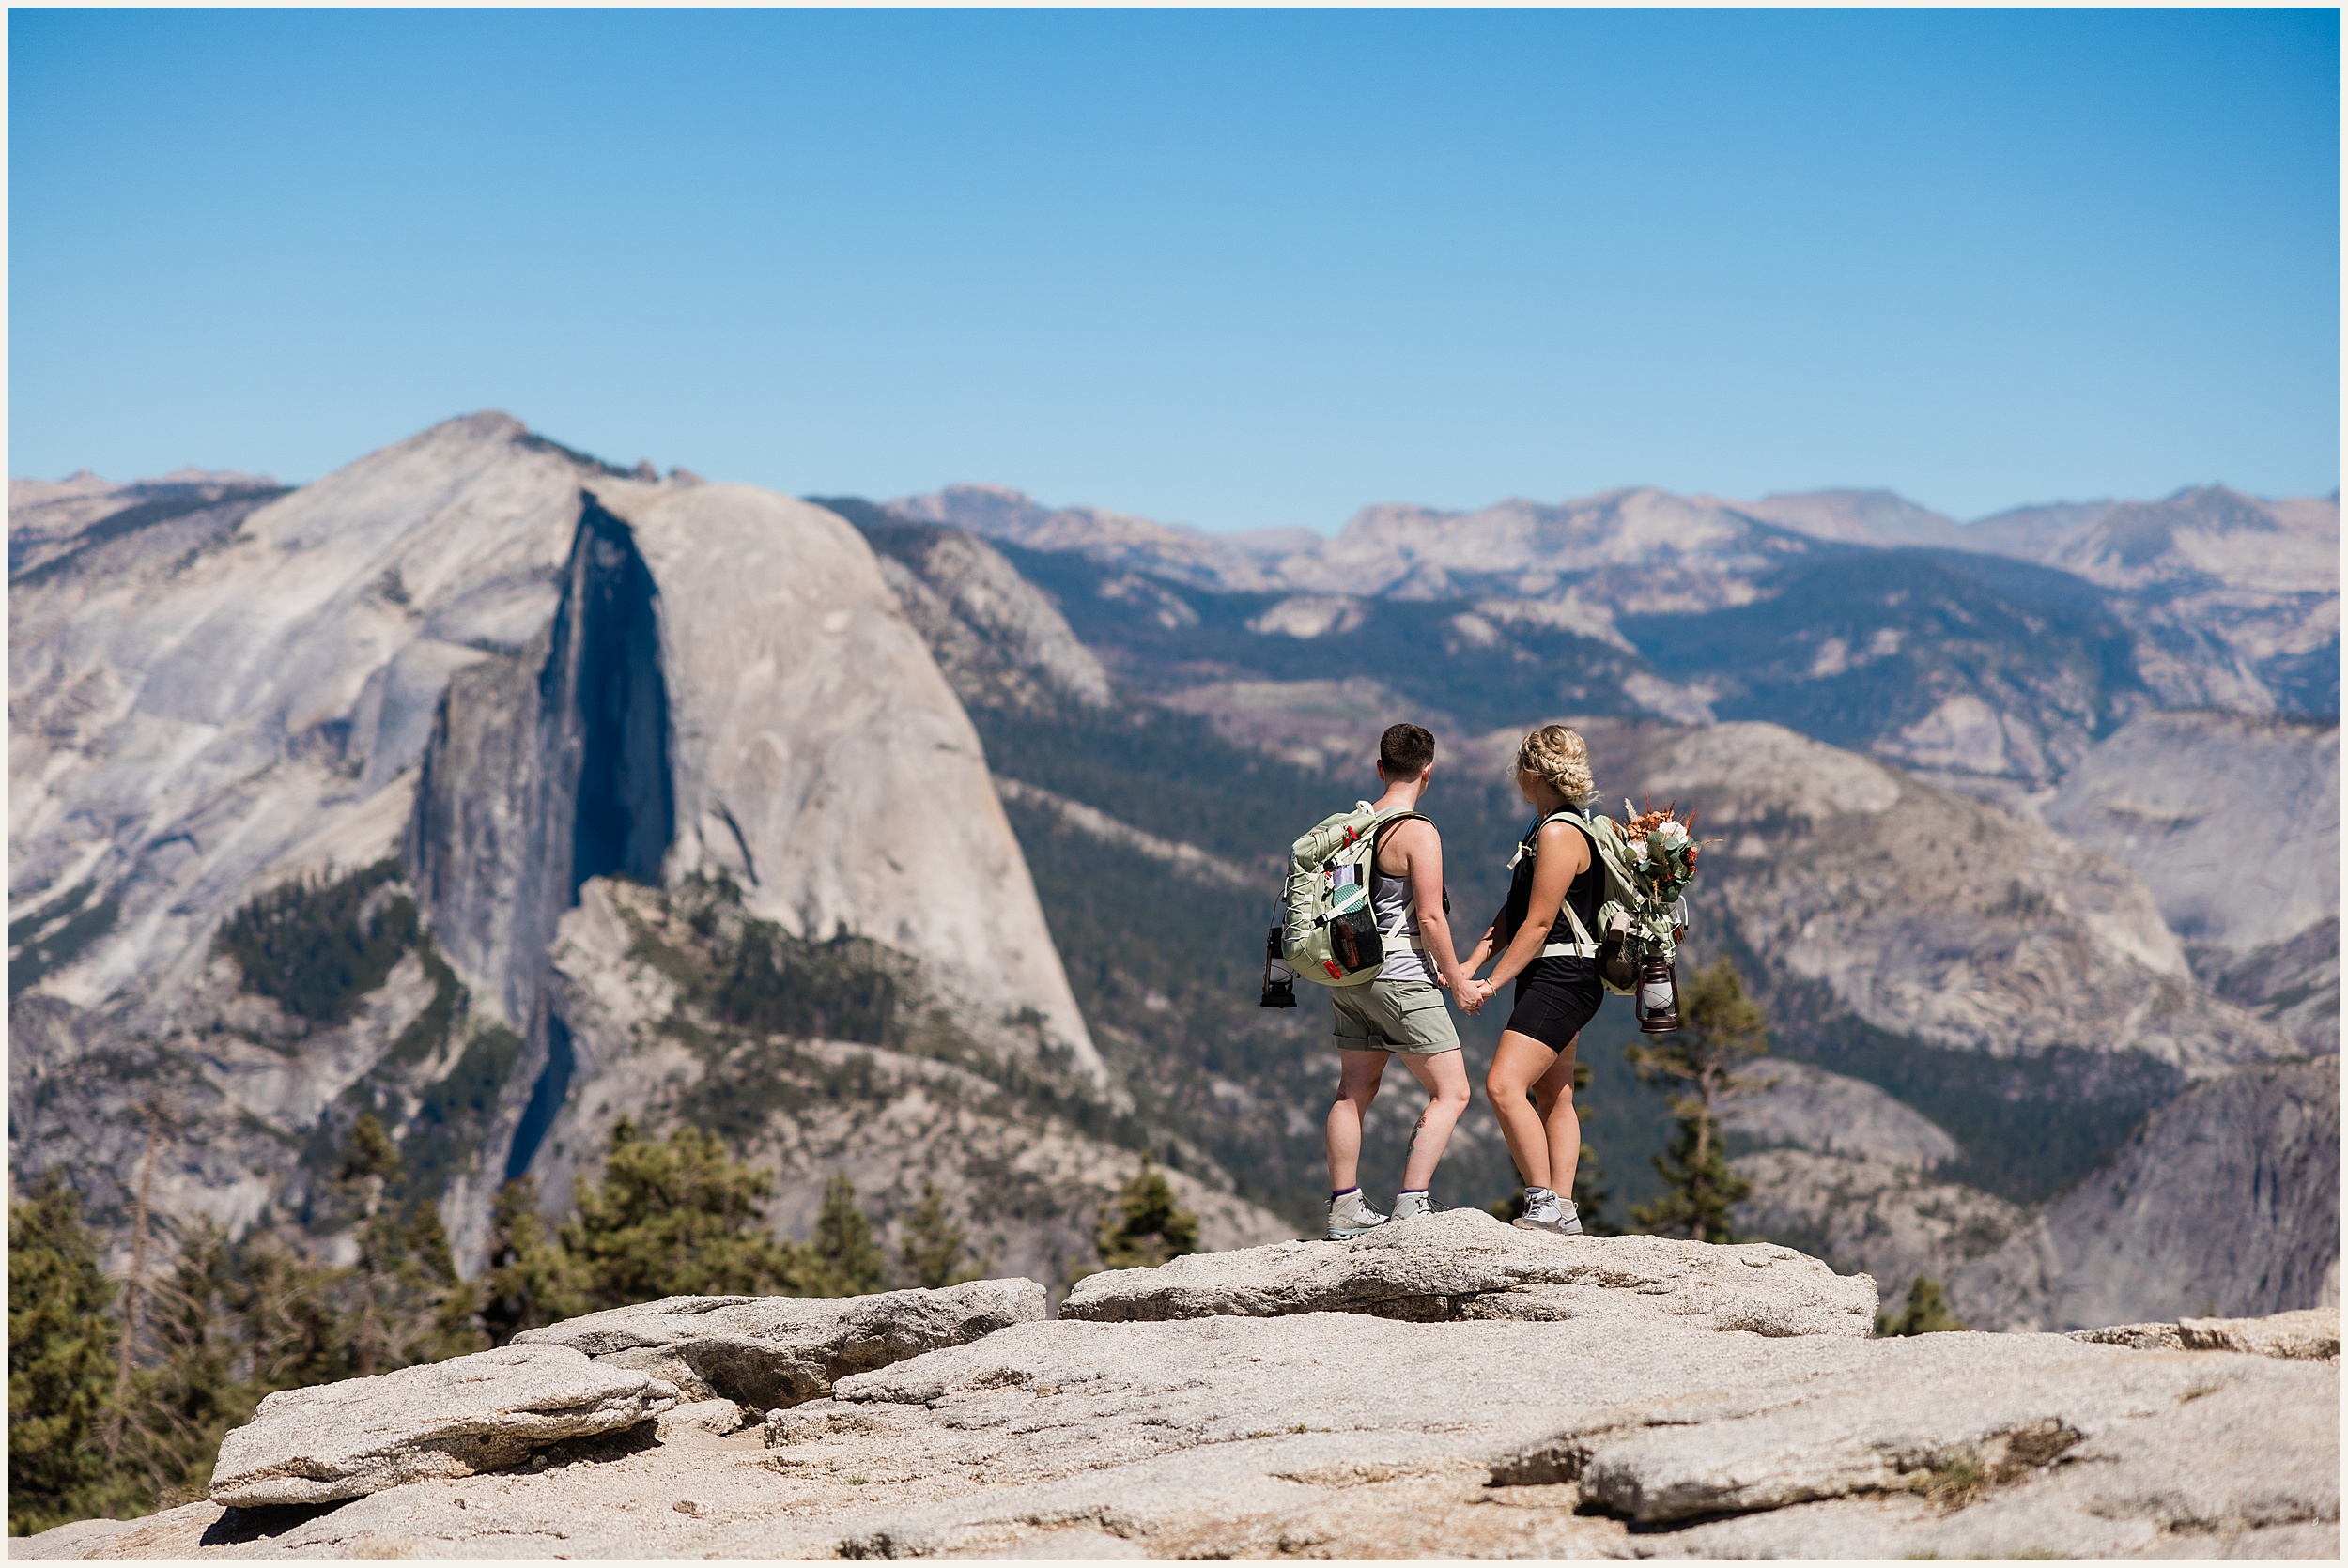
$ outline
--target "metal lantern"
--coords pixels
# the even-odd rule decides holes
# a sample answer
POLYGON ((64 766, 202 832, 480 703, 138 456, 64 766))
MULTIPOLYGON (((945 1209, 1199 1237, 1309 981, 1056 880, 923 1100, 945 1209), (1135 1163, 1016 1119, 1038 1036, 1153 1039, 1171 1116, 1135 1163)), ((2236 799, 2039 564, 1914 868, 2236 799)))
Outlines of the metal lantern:
POLYGON ((1282 926, 1274 925, 1269 929, 1260 1006, 1272 1008, 1293 1008, 1298 1006, 1294 989, 1296 971, 1285 961, 1282 926))
POLYGON ((1642 961, 1634 1007, 1641 1032, 1650 1034, 1675 1032, 1680 1027, 1678 996, 1675 963, 1656 954, 1650 954, 1642 961))

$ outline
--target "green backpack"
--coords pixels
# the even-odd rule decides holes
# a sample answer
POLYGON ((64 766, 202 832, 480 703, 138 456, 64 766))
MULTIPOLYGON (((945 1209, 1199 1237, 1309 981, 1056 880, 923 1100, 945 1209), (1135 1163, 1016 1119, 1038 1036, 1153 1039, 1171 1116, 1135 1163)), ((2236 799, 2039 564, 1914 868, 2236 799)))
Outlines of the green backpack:
POLYGON ((1638 988, 1638 958, 1649 952, 1673 962, 1689 920, 1684 897, 1665 909, 1645 895, 1630 869, 1630 856, 1618 823, 1606 815, 1568 807, 1542 819, 1541 826, 1557 820, 1572 821, 1589 832, 1604 879, 1597 936, 1585 930, 1568 899, 1561 912, 1574 933, 1575 945, 1557 949, 1597 956, 1602 984, 1614 994, 1633 995, 1638 988))
POLYGON ((1370 861, 1383 830, 1406 820, 1427 820, 1421 812, 1398 807, 1383 812, 1361 801, 1350 811, 1331 815, 1293 842, 1288 862, 1280 951, 1285 961, 1303 978, 1329 987, 1357 986, 1376 978, 1389 945, 1404 943, 1408 911, 1388 932, 1378 930, 1369 895, 1370 861))

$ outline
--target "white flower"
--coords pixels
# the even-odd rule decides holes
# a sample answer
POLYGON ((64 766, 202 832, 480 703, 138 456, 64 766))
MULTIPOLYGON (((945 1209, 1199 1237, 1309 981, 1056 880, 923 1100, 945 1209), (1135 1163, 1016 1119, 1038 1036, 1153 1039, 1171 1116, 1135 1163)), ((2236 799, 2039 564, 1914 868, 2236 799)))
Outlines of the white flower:
POLYGON ((1658 829, 1667 842, 1676 844, 1686 841, 1688 835, 1686 829, 1681 823, 1675 820, 1663 822, 1658 829))

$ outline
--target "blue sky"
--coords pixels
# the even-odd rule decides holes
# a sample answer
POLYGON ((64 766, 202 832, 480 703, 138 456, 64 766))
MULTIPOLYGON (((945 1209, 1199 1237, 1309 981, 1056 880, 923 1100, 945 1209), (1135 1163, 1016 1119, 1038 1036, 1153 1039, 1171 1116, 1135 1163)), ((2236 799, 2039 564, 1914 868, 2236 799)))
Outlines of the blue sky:
POLYGON ((1887 485, 1960 517, 2051 499, 2153 494, 2213 479, 2265 495, 2330 491, 2340 477, 2339 22, 2337 11, 398 12, 14 11, 9 16, 9 472, 136 477, 192 462, 309 479, 456 412, 502 407, 572 446, 801 493, 900 494, 967 479, 1213 528, 1336 524, 1373 500, 1461 506, 1643 484, 1735 496, 1838 484, 1887 485))

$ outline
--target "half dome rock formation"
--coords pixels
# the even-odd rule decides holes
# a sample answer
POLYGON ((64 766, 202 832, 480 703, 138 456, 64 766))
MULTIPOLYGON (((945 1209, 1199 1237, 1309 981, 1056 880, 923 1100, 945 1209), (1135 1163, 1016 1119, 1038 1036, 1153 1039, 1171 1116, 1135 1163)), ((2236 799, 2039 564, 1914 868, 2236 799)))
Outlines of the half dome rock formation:
POLYGON ((949 1003, 969 1048, 1111 1097, 970 724, 856 530, 818 507, 748 487, 628 476, 487 412, 448 422, 263 505, 233 486, 167 517, 109 516, 40 545, 43 563, 10 579, 11 1155, 18 1169, 125 1165, 139 1105, 162 1096, 182 1132, 158 1178, 161 1202, 240 1224, 301 1187, 303 1136, 371 1109, 403 1136, 419 1115, 445 1146, 402 1145, 446 1182, 459 1247, 479 1236, 493 1186, 528 1169, 577 1066, 549 978, 558 926, 590 879, 724 885, 747 918, 812 950, 856 941, 900 965, 902 981, 949 1003), (316 963, 322 936, 360 953, 346 971, 316 963))
POLYGON ((587 489, 543 641, 503 668, 485 662, 455 687, 434 738, 452 755, 475 756, 482 715, 502 737, 507 699, 536 704, 537 755, 514 755, 517 791, 547 779, 554 822, 538 857, 501 834, 468 769, 448 779, 428 756, 411 841, 430 908, 452 931, 451 952, 491 974, 514 969, 496 923, 503 891, 540 883, 524 965, 535 971, 558 916, 588 877, 611 873, 656 884, 697 873, 727 876, 743 889, 746 908, 800 937, 821 940, 844 928, 933 963, 981 1021, 1030 1008, 1096 1082, 1101 1073, 968 723, 854 530, 821 509, 742 485, 658 485, 602 475, 587 489))

